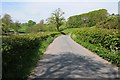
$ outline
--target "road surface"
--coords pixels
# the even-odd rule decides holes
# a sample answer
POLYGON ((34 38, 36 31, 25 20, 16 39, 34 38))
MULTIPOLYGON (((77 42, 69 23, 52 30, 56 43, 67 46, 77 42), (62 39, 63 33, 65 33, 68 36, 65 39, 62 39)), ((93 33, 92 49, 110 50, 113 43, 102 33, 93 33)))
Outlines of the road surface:
POLYGON ((76 41, 73 41, 69 35, 62 35, 64 36, 57 37, 48 47, 42 59, 40 60, 39 61, 35 68, 31 73, 29 77, 29 80, 34 79, 38 79, 43 78, 41 79, 56 78, 120 78, 120 73, 119 75, 118 67, 114 66, 107 61, 103 59, 94 53, 93 53, 75 42, 76 41))

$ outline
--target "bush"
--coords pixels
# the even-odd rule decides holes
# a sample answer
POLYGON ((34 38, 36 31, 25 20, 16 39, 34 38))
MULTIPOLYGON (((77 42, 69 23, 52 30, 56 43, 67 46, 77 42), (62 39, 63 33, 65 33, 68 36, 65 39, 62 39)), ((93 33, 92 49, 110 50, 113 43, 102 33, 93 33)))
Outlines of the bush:
POLYGON ((120 52, 119 54, 120 50, 120 36, 117 30, 99 29, 101 28, 90 27, 92 28, 78 28, 74 29, 76 28, 66 30, 65 32, 70 33, 68 32, 72 33, 72 37, 75 41, 89 49, 96 53, 105 59, 113 63, 117 64, 117 66, 120 66, 120 52))
POLYGON ((114 29, 119 29, 119 21, 118 21, 120 16, 114 15, 115 16, 110 16, 106 19, 97 23, 96 26, 97 27, 101 28, 114 29))
POLYGON ((118 31, 112 30, 103 29, 93 28, 85 28, 81 29, 78 29, 77 32, 76 30, 74 34, 77 36, 80 36, 78 38, 83 41, 88 42, 92 44, 98 45, 103 47, 111 51, 116 51, 120 50, 120 45, 119 47, 120 43, 120 39, 119 41, 120 37, 120 34, 119 36, 118 31))
POLYGON ((1 39, 3 39, 2 50, 3 64, 2 62, 3 68, 3 78, 18 78, 23 79, 27 78, 27 76, 30 72, 30 71, 35 64, 38 60, 42 54, 42 51, 39 49, 44 48, 44 49, 48 46, 42 47, 43 46, 43 42, 47 41, 46 42, 47 46, 54 38, 57 33, 40 33, 38 34, 32 34, 20 35, 16 35, 4 37, 1 39), (51 39, 47 40, 50 36, 51 39))

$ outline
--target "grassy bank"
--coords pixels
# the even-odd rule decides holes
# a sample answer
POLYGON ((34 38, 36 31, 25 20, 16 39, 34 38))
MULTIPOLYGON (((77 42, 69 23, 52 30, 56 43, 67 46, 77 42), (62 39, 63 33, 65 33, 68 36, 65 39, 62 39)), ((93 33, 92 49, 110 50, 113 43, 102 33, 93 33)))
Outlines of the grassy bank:
POLYGON ((113 29, 110 30, 106 29, 102 29, 94 27, 89 28, 89 27, 87 28, 72 28, 64 31, 64 32, 69 33, 73 34, 72 35, 72 38, 78 43, 82 45, 90 50, 94 52, 103 58, 114 64, 115 64, 120 67, 120 52, 119 54, 120 50, 120 35, 119 35, 117 30, 113 30, 113 29))
POLYGON ((50 32, 46 33, 48 32, 44 33, 30 34, 19 35, 15 35, 4 37, 2 37, 2 42, 3 40, 2 47, 2 51, 3 63, 2 61, 3 69, 3 79, 12 79, 16 80, 16 78, 21 80, 25 79, 26 80, 27 76, 34 67, 37 61, 42 57, 43 53, 48 46, 54 39, 56 37, 60 34, 58 33, 52 33, 50 32))

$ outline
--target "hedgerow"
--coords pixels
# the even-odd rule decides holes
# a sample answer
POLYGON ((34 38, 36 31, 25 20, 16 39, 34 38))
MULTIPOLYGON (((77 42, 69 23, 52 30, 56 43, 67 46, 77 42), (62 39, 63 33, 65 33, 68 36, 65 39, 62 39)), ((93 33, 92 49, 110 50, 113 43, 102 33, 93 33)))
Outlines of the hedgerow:
POLYGON ((119 54, 120 50, 120 36, 118 32, 118 30, 112 30, 112 29, 110 30, 97 28, 93 27, 89 28, 88 27, 86 28, 79 28, 69 29, 64 32, 70 33, 72 34, 72 38, 77 42, 82 45, 96 53, 105 59, 111 62, 117 64, 115 65, 120 66, 120 52, 119 54))
POLYGON ((21 35, 17 35, 2 37, 2 55, 3 63, 2 61, 3 69, 3 78, 10 78, 14 79, 18 78, 23 79, 27 78, 27 76, 30 72, 30 71, 32 68, 42 55, 43 53, 43 51, 55 37, 58 33, 41 33, 37 34, 31 34, 21 35))

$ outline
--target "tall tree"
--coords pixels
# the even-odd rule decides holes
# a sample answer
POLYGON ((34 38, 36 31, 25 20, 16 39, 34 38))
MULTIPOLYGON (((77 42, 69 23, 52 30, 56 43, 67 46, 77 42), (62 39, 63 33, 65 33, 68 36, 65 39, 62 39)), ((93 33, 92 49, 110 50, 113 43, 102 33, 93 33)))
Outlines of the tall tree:
POLYGON ((2 18, 2 31, 6 33, 13 27, 11 26, 13 22, 10 15, 9 14, 5 14, 2 18))
POLYGON ((55 24, 58 31, 60 31, 59 28, 62 24, 64 20, 65 20, 63 16, 64 12, 59 8, 57 9, 52 13, 51 17, 47 19, 48 24, 55 24))

